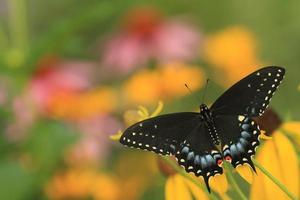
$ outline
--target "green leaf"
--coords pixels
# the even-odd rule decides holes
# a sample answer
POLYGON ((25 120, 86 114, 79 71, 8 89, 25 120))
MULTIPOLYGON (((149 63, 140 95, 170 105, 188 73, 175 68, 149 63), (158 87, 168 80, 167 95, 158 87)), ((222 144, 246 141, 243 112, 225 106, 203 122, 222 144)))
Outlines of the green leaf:
POLYGON ((15 200, 28 199, 33 196, 34 190, 34 177, 19 164, 20 163, 14 162, 1 162, 0 165, 0 199, 15 200))
POLYGON ((34 164, 40 171, 44 176, 56 169, 62 161, 65 149, 71 144, 75 142, 79 135, 74 133, 75 131, 60 123, 53 121, 43 121, 36 124, 32 129, 29 137, 25 143, 24 147, 24 151, 29 153, 32 158, 34 164))

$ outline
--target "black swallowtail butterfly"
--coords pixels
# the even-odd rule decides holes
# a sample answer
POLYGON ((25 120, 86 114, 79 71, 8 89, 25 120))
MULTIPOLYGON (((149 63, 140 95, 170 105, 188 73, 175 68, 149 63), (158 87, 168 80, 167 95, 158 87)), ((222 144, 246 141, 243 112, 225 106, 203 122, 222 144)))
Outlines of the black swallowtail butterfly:
POLYGON ((256 71, 239 81, 218 98, 209 109, 205 104, 200 104, 200 113, 190 112, 186 112, 167 114, 151 118, 137 123, 128 128, 123 134, 120 139, 120 143, 134 148, 148 150, 163 155, 174 155, 180 165, 184 167, 187 172, 192 172, 197 176, 203 176, 205 183, 210 193, 209 178, 214 175, 223 173, 222 164, 223 160, 230 162, 235 167, 248 163, 255 172, 255 168, 251 158, 255 153, 256 147, 260 144, 258 138, 260 134, 260 128, 252 118, 261 116, 268 105, 274 93, 279 86, 285 74, 285 69, 281 67, 269 66, 256 71))

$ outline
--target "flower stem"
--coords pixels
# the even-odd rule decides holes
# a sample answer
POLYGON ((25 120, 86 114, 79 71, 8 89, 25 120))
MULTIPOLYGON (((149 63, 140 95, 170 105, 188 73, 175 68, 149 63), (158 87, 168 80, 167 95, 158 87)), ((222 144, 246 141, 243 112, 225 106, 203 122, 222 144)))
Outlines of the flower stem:
POLYGON ((263 173, 274 183, 291 199, 296 200, 298 199, 287 189, 287 187, 283 184, 277 179, 269 172, 257 161, 254 159, 252 159, 253 162, 256 167, 260 169, 262 173, 263 173))
POLYGON ((246 200, 248 199, 241 189, 240 188, 235 180, 235 178, 234 178, 231 170, 228 165, 228 163, 227 164, 225 161, 223 165, 226 170, 226 174, 230 183, 231 183, 233 187, 239 196, 240 198, 238 199, 246 200))
POLYGON ((4 26, 0 21, 0 49, 3 49, 7 47, 9 42, 8 38, 4 30, 4 26))
POLYGON ((14 48, 17 48, 23 50, 21 51, 26 51, 28 47, 28 39, 27 20, 26 5, 26 1, 24 0, 9 0, 8 2, 7 0, 9 7, 9 14, 10 24, 9 22, 10 28, 10 33, 14 48))
POLYGON ((208 191, 197 181, 191 177, 181 168, 173 161, 169 158, 164 156, 160 157, 168 164, 177 172, 184 177, 190 181, 198 187, 203 191, 207 193, 209 195, 210 199, 214 200, 218 200, 219 198, 213 193, 208 193, 208 191))

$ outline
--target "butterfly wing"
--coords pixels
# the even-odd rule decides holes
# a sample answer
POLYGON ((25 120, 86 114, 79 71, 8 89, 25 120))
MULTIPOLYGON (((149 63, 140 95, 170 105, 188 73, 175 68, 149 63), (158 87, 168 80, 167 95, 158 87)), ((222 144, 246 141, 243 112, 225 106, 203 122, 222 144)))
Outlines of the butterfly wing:
POLYGON ((280 67, 265 67, 251 74, 235 84, 222 95, 218 98, 211 108, 214 118, 215 125, 221 138, 221 142, 223 158, 231 163, 235 167, 241 164, 249 164, 255 172, 255 168, 250 158, 255 154, 256 147, 260 144, 258 138, 260 134, 260 131, 258 126, 252 118, 262 115, 268 105, 271 98, 283 79, 285 73, 285 69, 280 67))
POLYGON ((259 140, 260 130, 258 126, 255 121, 248 117, 232 115, 224 115, 222 116, 216 116, 214 121, 215 121, 216 128, 220 134, 222 142, 222 150, 223 158, 231 163, 235 167, 239 166, 237 165, 249 164, 254 171, 256 171, 254 166, 250 158, 255 154, 256 148, 260 145, 259 140))
POLYGON ((262 115, 264 111, 267 107, 274 93, 280 84, 283 78, 285 73, 285 69, 281 67, 269 66, 271 67, 266 67, 254 72, 241 80, 235 84, 230 88, 214 102, 210 109, 216 115, 242 115, 250 117, 256 117, 262 115))
POLYGON ((209 182, 209 178, 218 174, 222 174, 224 170, 220 166, 222 162, 222 156, 221 154, 213 143, 209 135, 209 131, 205 123, 202 123, 195 127, 192 131, 186 138, 183 142, 181 142, 175 155, 176 158, 179 164, 184 167, 187 172, 193 172, 197 176, 202 176, 206 184, 208 191, 210 192, 209 182))
POLYGON ((181 113, 176 113, 163 115, 147 119, 143 121, 137 123, 126 129, 120 139, 120 143, 127 146, 145 150, 152 151, 159 154, 165 155, 169 155, 174 154, 178 146, 187 136, 200 122, 199 113, 187 112, 183 112, 181 113))
POLYGON ((182 113, 176 113, 163 115, 148 119, 137 123, 128 128, 123 134, 120 139, 120 143, 130 147, 152 151, 159 154, 166 155, 174 155, 180 165, 184 167, 187 172, 192 172, 197 176, 203 176, 208 189, 210 192, 208 181, 211 176, 222 173, 222 168, 218 166, 218 162, 223 158, 211 141, 209 137, 208 129, 201 119, 199 113, 184 112, 182 113))

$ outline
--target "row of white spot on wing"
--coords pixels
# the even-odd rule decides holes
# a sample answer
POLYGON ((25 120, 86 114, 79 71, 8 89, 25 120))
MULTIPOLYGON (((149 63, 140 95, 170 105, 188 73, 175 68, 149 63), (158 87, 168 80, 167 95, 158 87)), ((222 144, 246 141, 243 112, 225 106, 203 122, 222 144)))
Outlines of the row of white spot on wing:
MULTIPOLYGON (((191 172, 195 174, 196 176, 203 175, 201 174, 203 169, 202 168, 203 165, 207 167, 210 171, 210 168, 213 166, 206 166, 209 162, 210 164, 215 163, 217 166, 216 162, 213 162, 206 160, 209 159, 217 161, 216 160, 216 159, 221 158, 221 154, 218 151, 214 150, 211 151, 211 154, 197 155, 199 154, 194 155, 194 152, 189 150, 189 146, 186 146, 181 149, 181 153, 180 151, 177 151, 177 156, 175 157, 180 166, 184 168, 187 172, 191 172), (186 158, 180 158, 180 160, 178 160, 178 157, 180 157, 183 151, 188 151, 187 153, 187 157, 190 155, 188 154, 192 154, 194 159, 192 162, 187 162, 186 158), (195 168, 193 165, 197 165, 199 166, 195 168), (195 163, 198 162, 195 160, 198 160, 199 163, 195 163)), ((222 174, 217 170, 215 170, 210 172, 208 171, 206 174, 206 176, 213 176, 222 174)))
MULTIPOLYGON (((259 115, 261 116, 266 108, 269 106, 269 103, 276 90, 279 86, 282 81, 282 77, 281 76, 282 70, 280 69, 278 69, 277 73, 274 74, 272 78, 272 74, 273 73, 269 72, 267 73, 267 77, 263 78, 263 83, 260 84, 260 87, 263 87, 266 81, 270 79, 271 77, 273 80, 274 82, 272 84, 270 89, 268 90, 264 100, 262 104, 262 108, 259 111, 259 115)), ((259 88, 255 91, 260 92, 263 90, 260 88, 259 88)), ((257 72, 256 76, 260 76, 262 74, 259 72, 257 72)))
MULTIPOLYGON (((251 133, 255 138, 255 140, 251 142, 251 146, 254 148, 254 152, 253 149, 248 149, 247 153, 251 154, 251 157, 254 156, 255 153, 258 146, 259 146, 259 142, 260 130, 259 125, 254 122, 255 121, 251 119, 250 125, 253 127, 254 127, 254 129, 251 133)), ((246 123, 244 121, 248 120, 250 118, 247 118, 243 116, 244 117, 243 120, 240 121, 246 123)), ((238 119, 240 120, 240 118, 238 119)))
MULTIPOLYGON (((160 154, 170 154, 170 152, 168 151, 163 151, 165 150, 152 145, 154 144, 150 144, 151 142, 155 137, 155 135, 147 134, 149 133, 145 133, 139 132, 141 133, 133 132, 132 131, 132 136, 134 137, 126 138, 124 135, 122 139, 124 145, 132 148, 141 149, 148 151, 151 151, 160 154), (147 143, 145 144, 141 142, 141 137, 147 137, 147 139, 152 139, 147 143), (135 140, 135 135, 136 137, 137 140, 135 140)), ((141 123, 140 126, 142 125, 141 123)))
POLYGON ((224 157, 229 154, 232 158, 232 160, 227 160, 230 162, 234 162, 236 163, 232 163, 237 166, 245 164, 248 164, 248 159, 244 157, 239 160, 236 160, 236 156, 239 156, 234 153, 234 152, 243 151, 240 149, 244 149, 245 153, 246 153, 250 154, 251 158, 255 153, 257 146, 258 148, 259 142, 259 135, 260 131, 258 125, 252 120, 248 120, 250 119, 242 115, 238 115, 238 121, 240 122, 239 126, 242 127, 242 125, 247 125, 247 124, 255 128, 252 132, 247 131, 246 129, 241 131, 241 135, 240 139, 236 143, 232 143, 232 140, 229 145, 224 145, 223 148, 223 155, 224 157), (246 138, 253 138, 253 135, 255 139, 252 141, 248 141, 250 140, 246 138), (245 142, 248 143, 245 147, 245 142), (250 144, 251 149, 249 148, 249 144, 250 144), (249 149, 245 149, 247 146, 249 149), (249 122, 246 123, 246 121, 249 121, 249 122))

